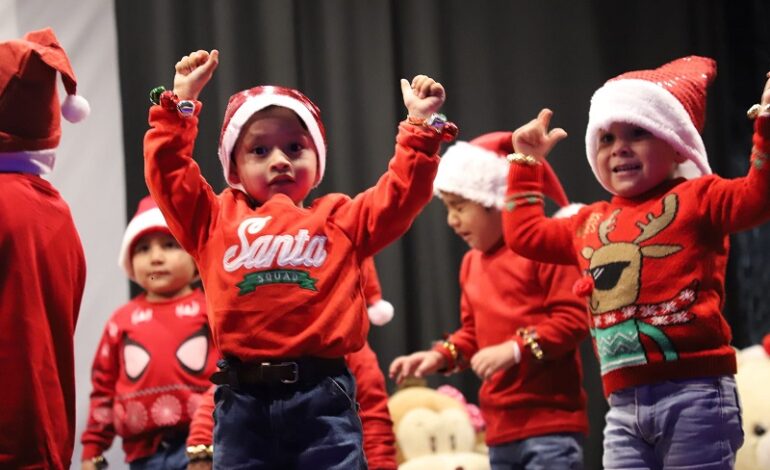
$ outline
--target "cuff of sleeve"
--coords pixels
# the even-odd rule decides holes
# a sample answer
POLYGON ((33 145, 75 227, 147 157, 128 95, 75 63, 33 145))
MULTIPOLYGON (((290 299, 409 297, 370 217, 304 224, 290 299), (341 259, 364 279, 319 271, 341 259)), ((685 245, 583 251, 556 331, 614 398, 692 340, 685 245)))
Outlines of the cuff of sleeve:
POLYGON ((192 113, 189 117, 183 117, 177 109, 169 109, 159 104, 150 106, 150 121, 155 121, 159 120, 168 122, 171 121, 177 121, 185 123, 193 120, 197 123, 198 117, 202 109, 203 103, 199 101, 193 101, 194 105, 194 109, 192 113))
POLYGON ((508 181, 507 197, 515 196, 518 193, 529 191, 542 191, 542 183, 544 170, 544 166, 540 164, 536 165, 529 165, 511 164, 509 168, 508 181))
POLYGON ((81 459, 83 461, 89 460, 95 457, 103 454, 103 449, 96 445, 92 444, 84 444, 81 459))
POLYGON ((404 121, 399 124, 399 131, 397 135, 396 142, 400 145, 414 149, 430 156, 437 156, 441 141, 441 135, 422 126, 413 125, 404 121))
POLYGON ((450 372, 455 370, 457 364, 451 353, 447 348, 443 346, 442 342, 438 342, 433 346, 432 350, 437 352, 442 355, 445 361, 445 368, 441 370, 444 372, 450 372))
POLYGON ((754 128, 753 143, 755 148, 765 153, 770 153, 770 116, 763 115, 756 118, 754 124, 754 128))

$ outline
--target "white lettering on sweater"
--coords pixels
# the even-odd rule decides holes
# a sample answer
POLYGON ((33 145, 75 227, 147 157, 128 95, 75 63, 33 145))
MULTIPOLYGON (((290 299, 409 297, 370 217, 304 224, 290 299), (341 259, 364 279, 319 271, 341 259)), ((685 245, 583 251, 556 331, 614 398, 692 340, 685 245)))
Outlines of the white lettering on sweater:
POLYGON ((240 246, 232 245, 226 249, 223 259, 223 267, 228 272, 232 272, 242 267, 249 269, 266 268, 276 264, 281 267, 292 266, 318 267, 323 264, 327 256, 325 248, 327 237, 316 235, 311 237, 307 229, 299 229, 296 235, 281 234, 277 235, 261 235, 249 243, 247 235, 254 235, 260 233, 270 220, 271 216, 245 219, 239 226, 237 230, 240 246))

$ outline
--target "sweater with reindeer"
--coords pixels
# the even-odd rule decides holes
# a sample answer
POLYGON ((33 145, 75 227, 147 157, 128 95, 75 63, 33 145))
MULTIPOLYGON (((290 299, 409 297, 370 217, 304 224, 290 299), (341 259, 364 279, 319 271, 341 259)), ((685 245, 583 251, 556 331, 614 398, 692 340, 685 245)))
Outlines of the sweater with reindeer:
POLYGON ((679 179, 667 181, 633 200, 616 196, 608 202, 599 202, 586 206, 570 219, 546 219, 539 197, 531 197, 542 189, 542 166, 511 165, 509 174, 507 203, 503 215, 506 242, 510 248, 527 257, 541 261, 565 264, 577 263, 586 274, 581 289, 587 297, 591 332, 600 363, 605 395, 625 388, 671 380, 735 374, 736 356, 730 345, 731 331, 721 313, 725 294, 724 284, 730 233, 745 230, 770 220, 770 160, 770 118, 758 118, 756 123, 750 169, 746 176, 727 180, 712 174, 691 180, 679 179))

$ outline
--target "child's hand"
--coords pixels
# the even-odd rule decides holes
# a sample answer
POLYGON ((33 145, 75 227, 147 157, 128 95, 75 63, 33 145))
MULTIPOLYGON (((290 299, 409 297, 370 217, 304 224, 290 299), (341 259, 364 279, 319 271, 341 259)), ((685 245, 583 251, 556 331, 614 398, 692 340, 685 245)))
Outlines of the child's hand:
POLYGON ((763 111, 759 115, 770 115, 770 71, 765 75, 768 79, 765 84, 760 103, 762 106, 763 111))
POLYGON ((473 371, 483 380, 490 378, 497 371, 506 369, 516 364, 516 358, 514 351, 513 341, 507 341, 496 345, 487 347, 480 350, 471 358, 470 364, 473 371))
POLYGON ((218 64, 218 50, 212 50, 211 53, 203 50, 199 50, 181 58, 175 65, 174 92, 180 100, 196 100, 202 90, 211 78, 218 64))
POLYGON ((81 470, 96 470, 96 467, 94 463, 90 460, 86 460, 81 462, 81 470))
POLYGON ((539 113, 537 118, 520 127, 513 132, 513 146, 516 152, 522 153, 526 155, 530 155, 540 160, 544 160, 546 156, 559 141, 567 137, 567 133, 562 128, 556 128, 549 131, 548 129, 553 112, 549 109, 545 108, 539 113))
POLYGON ((407 80, 401 78, 401 87, 404 103, 410 116, 417 119, 426 119, 439 110, 446 99, 445 91, 442 85, 426 75, 417 75, 412 81, 411 85, 407 80))
POLYGON ((417 352, 410 355, 397 357, 391 364, 389 370, 389 374, 390 378, 395 380, 397 384, 402 383, 405 378, 412 376, 419 378, 436 372, 445 366, 445 361, 443 356, 437 351, 430 350, 417 352))

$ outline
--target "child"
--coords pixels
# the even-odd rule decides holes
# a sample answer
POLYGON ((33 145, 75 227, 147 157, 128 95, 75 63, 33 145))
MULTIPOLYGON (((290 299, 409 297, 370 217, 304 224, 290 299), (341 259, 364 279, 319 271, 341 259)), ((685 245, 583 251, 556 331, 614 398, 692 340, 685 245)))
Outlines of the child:
MULTIPOLYGON (((511 133, 496 132, 481 136, 469 143, 460 142, 448 149, 441 161, 433 187, 448 210, 447 223, 471 248, 463 259, 460 275, 461 293, 461 328, 430 350, 396 358, 390 366, 390 376, 400 383, 407 375, 419 377, 441 371, 451 373, 469 366, 483 381, 479 394, 480 408, 487 426, 486 437, 492 469, 528 468, 583 468, 582 435, 587 433, 586 396, 582 386, 582 372, 578 345, 587 333, 584 309, 570 289, 579 276, 576 268, 533 262, 516 254, 504 246, 500 209, 503 205, 508 165, 503 156, 512 152, 511 133)), ((567 199, 555 175, 549 171, 548 192, 559 205, 567 205, 567 199)))
POLYGON ((355 409, 355 383, 342 358, 364 346, 368 325, 360 278, 361 262, 403 234, 431 196, 432 182, 438 163, 437 149, 443 138, 452 138, 451 127, 436 113, 445 99, 443 87, 428 77, 416 76, 411 85, 402 79, 402 91, 409 118, 400 126, 395 155, 387 172, 375 186, 352 199, 340 194, 327 195, 306 208, 304 199, 323 177, 326 159, 326 145, 318 108, 298 91, 280 87, 256 87, 231 96, 221 134, 219 155, 229 187, 216 196, 191 157, 200 106, 195 100, 218 64, 218 52, 197 51, 177 62, 173 93, 165 91, 150 112, 150 129, 145 138, 146 181, 176 237, 199 265, 209 304, 209 319, 217 346, 225 358, 222 369, 211 379, 217 384, 214 447, 229 450, 214 454, 214 467, 363 469, 361 424, 355 409))
POLYGON ((606 416, 604 468, 732 468, 736 450, 743 444, 739 407, 733 376, 736 370, 735 352, 730 346, 730 329, 721 314, 729 234, 765 222, 770 216, 767 155, 770 150, 770 80, 762 96, 762 113, 756 121, 749 175, 729 181, 711 174, 700 133, 704 123, 706 88, 716 74, 716 65, 711 59, 693 56, 673 61, 657 69, 629 72, 607 82, 592 97, 586 140, 587 158, 599 182, 614 195, 611 201, 593 203, 568 220, 548 220, 543 217, 540 197, 543 159, 553 145, 567 134, 561 129, 548 130, 551 113, 547 110, 514 133, 514 146, 520 153, 511 156, 508 197, 510 210, 503 215, 506 244, 523 255, 543 261, 580 264, 587 275, 575 288, 588 298, 592 333, 600 362, 603 384, 611 408, 606 416))
POLYGON ((69 469, 74 444, 75 422, 75 385, 73 337, 85 283, 86 264, 80 239, 69 208, 57 190, 41 176, 52 171, 61 134, 60 114, 74 123, 88 115, 88 103, 76 93, 76 80, 67 57, 51 28, 27 33, 23 39, 0 42, 0 365, 3 386, 0 396, 0 468, 24 468, 69 469), (60 106, 57 90, 57 71, 61 76, 68 96, 60 106))
POLYGON ((121 436, 126 459, 132 470, 160 468, 169 469, 185 469, 187 464, 184 444, 191 418, 209 384, 208 378, 215 370, 216 356, 208 327, 203 292, 191 286, 197 276, 197 270, 191 256, 186 253, 171 235, 163 217, 150 196, 141 200, 136 214, 126 228, 120 251, 119 264, 130 278, 143 288, 144 292, 116 311, 107 323, 93 362, 91 402, 88 423, 81 440, 83 444, 82 469, 102 468, 107 465, 102 455, 111 445, 116 434, 121 436))
MULTIPOLYGON (((388 407, 388 399, 384 377, 379 367, 376 355, 367 342, 362 349, 345 356, 346 363, 355 379, 358 392, 359 411, 363 432, 363 451, 370 470, 397 470, 395 443, 393 426, 388 407)), ((208 470, 212 468, 213 438, 214 385, 206 393, 192 420, 187 441, 187 453, 190 460, 189 470, 208 470)), ((373 258, 369 256, 362 264, 363 288, 370 320, 374 323, 384 324, 393 317, 393 306, 383 298, 373 258)))

